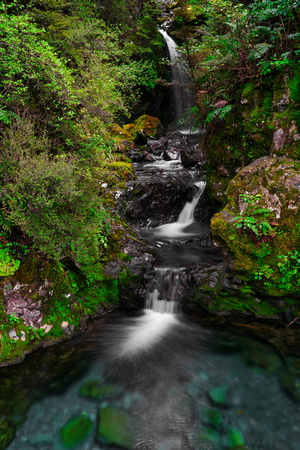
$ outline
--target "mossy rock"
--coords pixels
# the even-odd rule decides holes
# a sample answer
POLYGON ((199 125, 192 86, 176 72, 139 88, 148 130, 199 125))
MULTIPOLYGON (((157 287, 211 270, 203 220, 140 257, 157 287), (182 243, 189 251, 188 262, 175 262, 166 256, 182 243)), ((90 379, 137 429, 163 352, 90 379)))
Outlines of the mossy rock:
POLYGON ((159 119, 148 115, 143 115, 137 119, 134 123, 134 127, 132 131, 135 137, 134 139, 135 143, 143 145, 147 143, 147 139, 152 138, 157 139, 163 135, 164 129, 159 119))
POLYGON ((105 384, 100 380, 90 380, 83 384, 80 389, 80 395, 86 397, 96 399, 107 399, 114 398, 122 394, 122 390, 119 386, 113 385, 105 384))
POLYGON ((15 425, 11 419, 5 417, 0 419, 0 450, 7 448, 13 439, 15 434, 15 425))
POLYGON ((297 283, 281 287, 280 282, 282 275, 278 268, 278 255, 287 255, 298 250, 300 246, 300 231, 299 227, 300 215, 300 198, 299 193, 300 179, 299 162, 285 157, 264 157, 255 161, 241 170, 229 184, 226 194, 228 200, 224 209, 212 217, 211 225, 214 238, 224 248, 226 274, 232 279, 238 279, 241 286, 250 283, 256 293, 260 293, 275 297, 285 294, 299 294, 299 288, 297 283), (272 236, 266 242, 261 235, 255 238, 245 229, 237 229, 234 225, 237 217, 252 217, 251 209, 262 209, 271 211, 268 220, 276 228, 272 236), (263 267, 272 271, 272 287, 263 281, 259 283, 254 281, 255 274, 263 267), (256 198, 255 206, 247 207, 243 196, 256 198))
POLYGON ((229 432, 228 437, 228 441, 229 447, 230 449, 235 448, 236 448, 236 446, 244 445, 244 439, 242 433, 238 430, 234 428, 232 428, 229 432))
POLYGON ((202 413, 202 419, 203 423, 211 427, 219 429, 218 428, 221 426, 222 422, 222 418, 220 412, 214 409, 205 409, 202 413))
POLYGON ((217 387, 210 390, 208 395, 209 395, 210 400, 214 403, 218 404, 222 406, 228 406, 228 390, 227 386, 219 386, 221 387, 217 387))
POLYGON ((200 439, 201 443, 203 446, 203 448, 207 448, 207 443, 210 449, 212 444, 212 448, 216 450, 220 450, 224 448, 222 444, 222 438, 220 434, 219 434, 217 430, 207 427, 203 427, 198 435, 199 440, 200 439))
POLYGON ((125 448, 131 448, 133 443, 132 426, 132 422, 130 417, 128 413, 120 409, 107 407, 99 410, 99 415, 98 434, 97 439, 100 444, 109 445, 113 445, 125 448))
POLYGON ((120 138, 124 140, 133 141, 134 136, 133 135, 133 134, 128 131, 128 126, 126 130, 123 126, 123 128, 117 124, 115 123, 109 125, 109 132, 112 137, 115 137, 120 138))
POLYGON ((65 448, 70 449, 76 448, 78 446, 85 440, 90 436, 93 426, 93 422, 83 413, 76 416, 71 419, 62 429, 60 433, 61 439, 63 444, 65 448))

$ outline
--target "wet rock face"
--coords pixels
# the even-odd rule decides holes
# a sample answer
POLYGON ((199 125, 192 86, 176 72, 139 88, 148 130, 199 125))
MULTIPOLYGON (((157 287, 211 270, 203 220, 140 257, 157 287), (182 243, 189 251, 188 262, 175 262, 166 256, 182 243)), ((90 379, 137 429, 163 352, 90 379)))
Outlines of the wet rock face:
MULTIPOLYGON (((230 285, 237 284, 244 285, 244 280, 252 281, 255 287, 254 276, 261 268, 267 267, 271 268, 271 282, 275 287, 280 274, 278 270, 278 255, 288 255, 298 250, 300 245, 300 236, 298 223, 300 219, 300 162, 284 157, 262 157, 240 171, 236 177, 230 182, 226 193, 228 200, 226 207, 212 218, 212 232, 216 240, 223 249, 225 257, 225 271, 230 285), (256 238, 244 228, 238 231, 233 225, 238 215, 255 217, 255 209, 264 209, 270 212, 262 219, 274 225, 274 233, 265 241, 263 233, 256 238), (241 194, 247 197, 256 199, 253 205, 248 206, 241 194)), ((279 289, 267 290, 269 295, 283 295, 279 285, 279 289)), ((256 284, 255 289, 261 289, 266 292, 266 285, 263 280, 256 284)), ((297 294, 291 283, 290 287, 286 285, 286 293, 297 294)))
POLYGON ((161 225, 165 223, 176 221, 180 212, 187 201, 191 201, 197 189, 190 175, 180 173, 169 175, 167 179, 163 178, 162 175, 156 172, 151 175, 142 176, 136 181, 128 183, 126 192, 121 197, 118 204, 118 210, 126 219, 130 224, 139 227, 145 227, 149 225, 153 227, 161 225))

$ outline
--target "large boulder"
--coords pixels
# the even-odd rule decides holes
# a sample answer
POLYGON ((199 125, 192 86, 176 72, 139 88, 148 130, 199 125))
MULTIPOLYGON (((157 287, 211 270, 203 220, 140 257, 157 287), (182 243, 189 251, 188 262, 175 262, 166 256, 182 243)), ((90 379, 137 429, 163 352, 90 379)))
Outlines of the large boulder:
POLYGON ((150 173, 145 176, 141 176, 135 181, 127 183, 127 190, 123 193, 118 202, 118 209, 126 219, 127 222, 136 227, 145 227, 149 226, 154 227, 167 223, 176 221, 182 209, 187 201, 191 201, 197 189, 192 178, 189 174, 183 174, 177 173, 169 175, 166 179, 162 177, 160 173, 150 173))
POLYGON ((228 199, 226 207, 220 212, 214 215, 211 222, 212 232, 216 242, 223 248, 225 259, 225 275, 222 286, 244 290, 246 285, 251 285, 250 292, 276 297, 288 294, 299 298, 300 276, 300 255, 298 251, 300 247, 300 229, 299 225, 300 215, 300 162, 284 157, 262 157, 241 170, 229 184, 226 194, 228 199))
POLYGON ((164 130, 163 126, 158 118, 147 115, 143 115, 138 118, 134 123, 132 129, 131 127, 130 131, 135 137, 135 143, 140 145, 146 144, 148 139, 159 139, 163 134, 164 130))

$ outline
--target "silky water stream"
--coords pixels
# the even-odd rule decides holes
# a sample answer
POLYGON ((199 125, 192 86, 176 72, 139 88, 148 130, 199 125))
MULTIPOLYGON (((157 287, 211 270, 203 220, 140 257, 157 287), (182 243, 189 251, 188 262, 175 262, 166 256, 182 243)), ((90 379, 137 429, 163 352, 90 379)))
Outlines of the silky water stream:
MULTIPOLYGON (((186 266, 200 265, 214 258, 210 249, 199 245, 199 238, 209 232, 209 226, 194 221, 194 211, 205 187, 204 180, 195 180, 197 191, 192 201, 186 204, 176 222, 145 231, 145 238, 155 246, 157 253, 157 266, 145 300, 145 309, 133 315, 124 317, 112 314, 95 322, 83 336, 54 348, 42 349, 27 357, 21 365, 0 369, 0 426, 2 416, 9 415, 19 425, 8 450, 61 450, 65 449, 98 450, 124 448, 142 450, 196 450, 207 449, 298 450, 300 438, 299 406, 300 386, 299 334, 291 327, 287 329, 243 320, 227 322, 221 318, 203 316, 195 318, 187 317, 180 310, 181 290, 180 277, 186 266)), ((180 161, 156 162, 167 171, 181 170, 180 161)), ((170 50, 174 52, 174 43, 164 34, 170 50)))

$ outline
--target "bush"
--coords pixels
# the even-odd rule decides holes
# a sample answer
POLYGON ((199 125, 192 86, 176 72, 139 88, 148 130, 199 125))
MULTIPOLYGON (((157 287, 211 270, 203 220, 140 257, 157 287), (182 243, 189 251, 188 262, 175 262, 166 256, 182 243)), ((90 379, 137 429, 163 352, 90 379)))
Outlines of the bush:
POLYGON ((60 260, 68 256, 72 258, 78 266, 87 266, 95 264, 100 260, 106 241, 108 215, 100 204, 97 190, 89 174, 88 167, 83 168, 81 160, 69 155, 51 156, 49 142, 43 134, 36 138, 31 122, 24 121, 7 132, 2 142, 2 150, 0 156, 0 178, 2 182, 2 201, 4 215, 11 223, 20 227, 24 233, 31 237, 36 247, 48 256, 56 260, 60 260))

